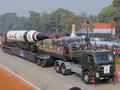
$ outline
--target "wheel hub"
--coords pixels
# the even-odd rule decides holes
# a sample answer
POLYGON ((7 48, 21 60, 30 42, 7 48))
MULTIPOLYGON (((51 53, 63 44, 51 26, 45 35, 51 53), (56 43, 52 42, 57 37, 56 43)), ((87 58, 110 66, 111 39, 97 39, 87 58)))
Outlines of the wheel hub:
POLYGON ((62 67, 62 72, 65 73, 65 68, 62 67))
POLYGON ((56 65, 56 70, 59 71, 59 66, 56 65))
POLYGON ((89 80, 89 79, 88 75, 85 75, 84 78, 84 80, 88 82, 89 80))

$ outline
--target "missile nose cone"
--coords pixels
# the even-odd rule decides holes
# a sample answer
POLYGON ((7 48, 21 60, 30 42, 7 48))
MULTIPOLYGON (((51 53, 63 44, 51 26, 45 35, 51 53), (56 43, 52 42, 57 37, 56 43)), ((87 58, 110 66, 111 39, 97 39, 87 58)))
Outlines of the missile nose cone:
POLYGON ((49 37, 45 34, 39 32, 36 36, 36 38, 39 42, 39 40, 48 39, 49 37))

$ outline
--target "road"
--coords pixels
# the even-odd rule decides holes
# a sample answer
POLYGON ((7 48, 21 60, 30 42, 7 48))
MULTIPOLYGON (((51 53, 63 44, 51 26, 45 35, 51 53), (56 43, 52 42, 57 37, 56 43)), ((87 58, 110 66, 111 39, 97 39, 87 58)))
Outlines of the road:
POLYGON ((39 88, 38 88, 29 82, 27 82, 27 81, 16 74, 12 72, 3 66, 0 65, 0 90, 39 90, 39 88))
POLYGON ((96 85, 96 86, 92 84, 93 85, 87 85, 83 83, 85 82, 82 82, 79 76, 80 75, 73 74, 69 76, 64 76, 61 74, 56 73, 54 69, 54 67, 46 68, 42 68, 36 65, 36 64, 21 58, 11 55, 4 53, 0 48, 0 64, 6 67, 17 74, 33 84, 38 87, 42 90, 69 90, 69 88, 76 86, 81 88, 83 90, 120 90, 120 88, 118 84, 117 85, 112 82, 106 83, 100 83, 96 85))

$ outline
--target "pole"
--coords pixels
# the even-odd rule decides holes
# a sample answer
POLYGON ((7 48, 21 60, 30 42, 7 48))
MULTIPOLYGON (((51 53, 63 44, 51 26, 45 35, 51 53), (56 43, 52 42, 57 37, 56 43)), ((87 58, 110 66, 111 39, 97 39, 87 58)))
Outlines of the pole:
POLYGON ((86 25, 87 36, 86 40, 87 38, 86 42, 87 40, 87 48, 88 50, 89 41, 89 37, 88 39, 89 35, 89 31, 88 33, 89 25, 89 20, 88 22, 87 20, 86 25))

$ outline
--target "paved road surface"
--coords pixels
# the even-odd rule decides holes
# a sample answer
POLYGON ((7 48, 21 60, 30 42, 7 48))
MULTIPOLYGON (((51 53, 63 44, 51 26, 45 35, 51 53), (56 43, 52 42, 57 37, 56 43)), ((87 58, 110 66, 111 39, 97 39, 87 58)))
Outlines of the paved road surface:
POLYGON ((76 86, 82 88, 82 90, 120 90, 120 87, 119 86, 114 84, 113 82, 105 83, 100 83, 96 86, 92 85, 87 85, 82 82, 79 76, 79 75, 74 74, 69 76, 64 76, 61 74, 56 73, 53 67, 49 68, 42 68, 33 63, 18 57, 4 53, 2 52, 4 51, 0 50, 0 64, 4 66, 13 71, 19 75, 32 83, 38 87, 42 90, 70 90, 68 89, 74 86, 76 86))

